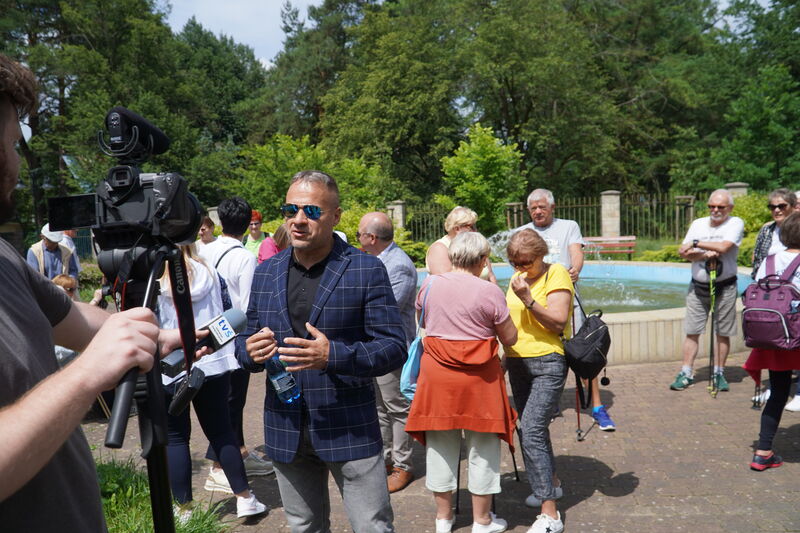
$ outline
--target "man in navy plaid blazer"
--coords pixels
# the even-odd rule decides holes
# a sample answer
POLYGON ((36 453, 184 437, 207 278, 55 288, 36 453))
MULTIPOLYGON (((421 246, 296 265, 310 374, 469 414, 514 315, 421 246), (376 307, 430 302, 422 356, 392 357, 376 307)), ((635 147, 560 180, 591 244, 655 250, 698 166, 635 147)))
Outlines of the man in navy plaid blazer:
POLYGON ((298 401, 284 405, 268 383, 264 413, 266 452, 273 461, 286 516, 293 533, 327 532, 330 528, 327 480, 330 471, 341 493, 354 532, 394 532, 382 452, 382 444, 372 379, 402 366, 406 356, 406 344, 400 317, 386 270, 378 259, 353 248, 332 234, 341 214, 336 183, 329 175, 316 171, 303 171, 294 176, 282 209, 293 245, 256 268, 248 311, 248 327, 239 340, 247 352, 243 366, 252 371, 262 371, 264 360, 277 354, 295 376, 303 393, 298 401))

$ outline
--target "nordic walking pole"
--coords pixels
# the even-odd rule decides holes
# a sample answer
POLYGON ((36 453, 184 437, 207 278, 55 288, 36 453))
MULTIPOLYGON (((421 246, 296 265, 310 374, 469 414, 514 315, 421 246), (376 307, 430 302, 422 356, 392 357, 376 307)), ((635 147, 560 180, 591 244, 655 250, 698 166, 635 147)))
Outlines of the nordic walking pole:
POLYGON ((714 374, 714 367, 715 359, 714 355, 715 341, 714 331, 715 315, 715 285, 717 272, 716 267, 716 258, 711 258, 706 262, 709 269, 710 314, 711 319, 710 334, 709 359, 709 382, 708 389, 712 397, 716 398, 718 392, 717 387, 717 383, 714 374))

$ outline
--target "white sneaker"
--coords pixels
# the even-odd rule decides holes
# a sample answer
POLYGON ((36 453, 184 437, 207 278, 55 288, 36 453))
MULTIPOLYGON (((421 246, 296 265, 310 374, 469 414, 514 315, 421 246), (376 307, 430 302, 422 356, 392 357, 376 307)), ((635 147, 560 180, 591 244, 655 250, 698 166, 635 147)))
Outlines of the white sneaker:
POLYGON ((234 494, 227 479, 223 470, 221 469, 216 469, 212 466, 209 471, 204 487, 205 490, 213 492, 221 492, 229 494, 234 494))
POLYGON ((557 518, 555 519, 547 515, 543 514, 538 515, 536 520, 529 529, 527 533, 560 533, 564 531, 564 526, 561 520, 560 512, 557 512, 557 518))
POLYGON ((255 453, 251 452, 243 461, 247 476, 263 476, 271 474, 274 472, 273 464, 269 461, 257 456, 255 453))
POLYGON ((435 522, 436 524, 436 530, 435 528, 436 533, 451 533, 454 522, 454 518, 452 519, 439 519, 437 518, 435 522))
POLYGON ((786 404, 785 409, 789 411, 796 412, 800 411, 800 394, 798 394, 788 403, 786 404))
POLYGON ((267 511, 267 507, 256 498, 252 491, 250 491, 250 497, 237 497, 237 517, 240 518, 261 514, 267 511))
MULTIPOLYGON (((527 497, 525 501, 525 505, 532 508, 541 507, 542 501, 537 498, 533 493, 527 497)), ((557 500, 563 498, 563 490, 561 486, 557 486, 555 489, 555 499, 557 500)))
POLYGON ((173 506, 173 514, 176 524, 185 525, 190 519, 192 515, 193 509, 189 506, 185 507, 174 503, 173 506))
POLYGON ((491 523, 487 525, 480 524, 476 522, 473 522, 472 529, 472 533, 500 533, 507 530, 507 522, 501 518, 497 518, 495 514, 490 512, 491 523))
POLYGON ((769 398, 771 394, 771 389, 766 389, 766 390, 752 397, 752 401, 755 402, 762 404, 766 403, 766 402, 769 398))

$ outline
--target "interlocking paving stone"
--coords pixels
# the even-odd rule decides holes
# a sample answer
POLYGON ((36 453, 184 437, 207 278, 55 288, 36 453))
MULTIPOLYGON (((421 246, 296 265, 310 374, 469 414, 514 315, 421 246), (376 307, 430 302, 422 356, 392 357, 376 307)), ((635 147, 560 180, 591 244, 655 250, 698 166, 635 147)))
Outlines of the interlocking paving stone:
MULTIPOLYGON (((668 389, 679 367, 679 362, 615 366, 608 369, 611 385, 603 388, 600 394, 619 430, 607 434, 592 426, 588 412, 581 415, 581 426, 587 433, 584 441, 577 443, 573 377, 569 378, 560 404, 562 413, 550 427, 558 471, 566 493, 559 503, 567 532, 694 533, 762 533, 800 531, 800 413, 785 412, 775 442, 775 449, 785 459, 784 467, 763 472, 752 472, 748 467, 758 434, 760 412, 750 408, 754 384, 740 368, 747 354, 731 355, 726 372, 732 390, 711 398, 706 389, 707 362, 698 360, 698 383, 679 393, 668 389)), ((271 508, 267 515, 244 521, 235 517, 235 501, 231 496, 207 493, 202 488, 209 466, 203 457, 208 442, 194 419, 192 441, 194 498, 200 502, 223 501, 222 511, 237 533, 288 532, 274 476, 252 478, 251 484, 258 497, 271 508)), ((415 480, 408 488, 391 496, 398 533, 434 532, 435 509, 432 495, 425 487, 424 448, 414 443, 415 480)), ((522 504, 529 493, 520 448, 515 451, 521 482, 515 480, 509 448, 503 444, 501 492, 496 499, 497 514, 509 521, 509 532, 525 533, 539 512, 522 504)), ((141 464, 137 420, 131 417, 123 449, 118 451, 102 448, 106 423, 96 421, 84 423, 84 429, 96 456, 135 457, 141 464)), ((246 411, 246 440, 251 449, 263 442, 262 411, 265 382, 262 374, 252 377, 246 411)), ((463 461, 459 511, 453 531, 471 531, 471 502, 466 487, 466 469, 463 461)), ((335 485, 330 479, 332 532, 351 531, 335 485)))

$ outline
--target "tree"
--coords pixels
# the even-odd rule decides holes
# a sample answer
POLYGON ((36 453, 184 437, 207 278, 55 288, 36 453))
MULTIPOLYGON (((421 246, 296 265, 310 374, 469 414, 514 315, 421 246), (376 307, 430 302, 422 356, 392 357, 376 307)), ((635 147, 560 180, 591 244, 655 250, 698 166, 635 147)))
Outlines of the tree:
POLYGON ((255 142, 263 142, 268 136, 277 133, 301 137, 308 135, 314 144, 320 140, 320 121, 323 114, 322 98, 333 85, 350 60, 348 48, 352 42, 349 30, 360 22, 365 11, 375 4, 375 0, 326 0, 319 6, 308 6, 309 25, 300 20, 299 12, 286 0, 282 10, 283 31, 286 35, 283 49, 274 60, 274 65, 269 71, 266 86, 255 100, 242 109, 260 125, 251 138, 255 142))
POLYGON ((619 122, 615 130, 618 143, 614 158, 621 166, 619 188, 631 190, 667 190, 679 172, 682 179, 696 170, 703 180, 716 178, 702 174, 703 151, 718 146, 724 113, 730 100, 737 96, 742 77, 741 54, 736 45, 730 45, 732 34, 717 10, 717 2, 713 0, 679 0, 660 2, 645 0, 599 0, 591 3, 569 0, 564 3, 572 17, 581 23, 596 52, 596 63, 604 76, 606 89, 613 99, 619 122))
POLYGON ((468 132, 468 141, 462 141, 453 156, 442 158, 443 181, 452 191, 452 198, 446 207, 450 208, 460 205, 468 206, 479 214, 480 231, 490 234, 500 230, 505 226, 505 202, 515 201, 525 193, 525 179, 519 174, 519 167, 522 156, 515 145, 505 145, 493 135, 491 128, 485 128, 476 123, 468 132))
POLYGON ((321 119, 322 145, 341 156, 363 156, 369 161, 381 163, 396 181, 397 191, 407 198, 427 197, 438 189, 441 177, 439 162, 441 157, 450 153, 463 131, 462 120, 458 113, 459 83, 456 48, 458 43, 447 22, 451 15, 449 2, 424 2, 413 0, 407 2, 385 3, 382 10, 368 13, 354 32, 353 59, 332 88, 322 99, 325 112, 321 119))
POLYGON ((747 182, 756 190, 767 190, 798 183, 800 179, 800 84, 793 79, 788 68, 781 65, 769 65, 759 69, 758 75, 746 85, 740 97, 731 103, 730 110, 726 117, 731 135, 724 139, 715 159, 723 169, 726 180, 747 182))
POLYGON ((616 108, 604 87, 604 80, 594 62, 595 51, 580 26, 570 19, 562 6, 552 2, 530 2, 526 0, 501 0, 494 2, 464 0, 454 17, 467 32, 461 51, 468 65, 465 69, 466 96, 481 123, 489 125, 508 143, 516 143, 523 154, 524 171, 528 174, 530 186, 545 186, 564 193, 597 189, 617 179, 621 170, 614 158, 617 148, 616 127, 619 121, 616 108))
POLYGON ((353 204, 373 208, 384 205, 393 193, 388 178, 379 167, 367 165, 359 158, 337 158, 330 155, 320 146, 311 144, 308 136, 298 139, 279 134, 267 140, 264 144, 247 146, 239 152, 242 160, 232 179, 220 184, 227 194, 243 196, 256 208, 264 211, 270 217, 269 212, 277 215, 279 207, 283 204, 291 176, 301 170, 314 169, 328 173, 336 179, 340 190, 342 207, 346 209, 353 204))
POLYGON ((181 97, 186 115, 190 117, 194 126, 206 130, 214 141, 226 141, 229 136, 234 143, 242 143, 246 138, 248 133, 257 128, 252 120, 248 120, 238 110, 249 105, 249 101, 256 99, 257 92, 263 88, 266 82, 266 70, 256 58, 252 48, 237 43, 230 37, 222 35, 218 37, 204 28, 192 17, 177 36, 177 64, 185 79, 192 81, 175 88, 183 90, 181 97))

